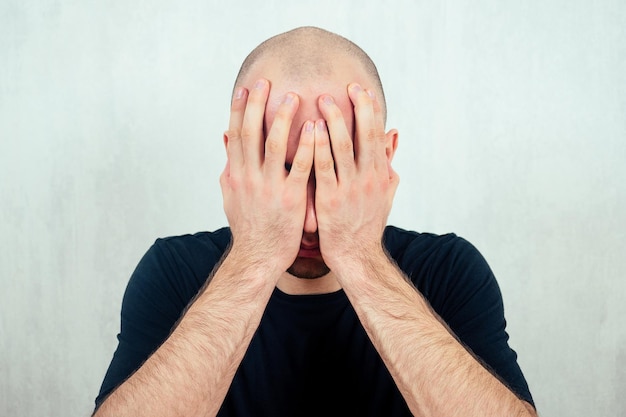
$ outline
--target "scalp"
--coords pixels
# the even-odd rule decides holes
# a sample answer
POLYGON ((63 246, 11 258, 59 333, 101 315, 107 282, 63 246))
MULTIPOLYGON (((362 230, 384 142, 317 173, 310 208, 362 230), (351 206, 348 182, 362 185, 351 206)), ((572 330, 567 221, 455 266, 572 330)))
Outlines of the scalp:
POLYGON ((235 88, 242 84, 253 68, 261 62, 271 61, 280 71, 283 76, 291 80, 302 82, 313 82, 317 79, 326 79, 333 76, 335 69, 344 63, 346 59, 355 61, 362 67, 371 79, 377 94, 381 99, 383 113, 386 114, 386 107, 383 88, 376 66, 366 52, 351 41, 337 34, 317 27, 304 26, 274 36, 261 43, 249 54, 243 62, 235 82, 235 88))

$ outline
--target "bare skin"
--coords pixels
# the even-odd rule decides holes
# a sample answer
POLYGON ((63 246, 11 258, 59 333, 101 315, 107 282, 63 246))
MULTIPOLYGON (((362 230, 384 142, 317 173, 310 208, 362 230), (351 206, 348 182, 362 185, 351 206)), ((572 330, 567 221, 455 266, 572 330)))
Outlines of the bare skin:
POLYGON ((354 307, 360 320, 414 415, 419 416, 536 416, 531 405, 520 400, 495 377, 484 368, 457 340, 431 309, 427 302, 389 258, 382 247, 381 239, 398 181, 397 175, 391 167, 380 109, 375 99, 357 84, 350 84, 348 90, 356 116, 355 149, 351 148, 352 140, 339 109, 324 95, 320 101, 320 108, 329 127, 327 132, 321 123, 316 123, 314 167, 317 180, 316 207, 322 255, 354 307), (358 250, 354 250, 352 243, 359 242, 358 250))
POLYGON ((104 401, 96 416, 213 416, 217 413, 275 287, 291 294, 327 293, 343 288, 414 416, 537 416, 532 407, 520 400, 461 346, 417 291, 385 253, 381 241, 399 179, 390 165, 397 146, 398 133, 395 129, 385 132, 381 109, 366 74, 347 58, 327 84, 314 84, 281 79, 270 63, 260 63, 235 92, 228 131, 223 135, 229 159, 220 179, 225 209, 233 237, 231 250, 164 344, 136 372, 104 401), (320 275, 314 279, 302 279, 297 275, 320 275))

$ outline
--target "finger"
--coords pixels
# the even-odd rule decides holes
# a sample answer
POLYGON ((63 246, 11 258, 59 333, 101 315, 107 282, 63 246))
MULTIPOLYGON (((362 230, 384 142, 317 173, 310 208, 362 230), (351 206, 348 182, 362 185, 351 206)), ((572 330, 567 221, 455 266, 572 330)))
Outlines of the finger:
POLYGON ((355 122, 355 158, 359 169, 367 170, 371 170, 375 169, 376 157, 377 153, 381 151, 378 147, 379 143, 378 138, 380 134, 384 135, 384 131, 380 132, 378 131, 375 120, 375 115, 371 96, 357 83, 353 83, 348 86, 348 94, 354 106, 355 122))
POLYGON ((374 120, 376 128, 379 133, 377 137, 377 151, 375 157, 375 165, 376 169, 381 171, 384 175, 388 172, 383 168, 387 168, 390 162, 387 153, 387 138, 385 132, 385 124, 384 115, 380 103, 373 90, 366 89, 366 91, 372 100, 374 113, 374 120))
POLYGON ((246 105, 248 93, 247 89, 240 87, 235 92, 231 104, 231 110, 229 124, 229 130, 224 133, 224 137, 226 142, 226 147, 228 160, 233 168, 237 171, 243 164, 243 155, 241 135, 241 126, 243 122, 244 113, 246 105))
POLYGON ((264 79, 260 79, 254 85, 252 89, 249 93, 241 129, 242 146, 244 161, 252 167, 260 167, 263 157, 264 142, 263 123, 266 104, 269 94, 269 82, 264 79))
POLYGON ((314 160, 314 166, 316 182, 318 189, 330 188, 332 189, 336 187, 337 183, 337 176, 335 172, 335 162, 332 154, 330 140, 326 124, 324 120, 319 120, 315 122, 314 135, 315 139, 314 160))
POLYGON ((308 182, 313 164, 314 156, 315 139, 314 134, 314 123, 310 121, 306 121, 303 125, 297 150, 291 165, 291 169, 288 176, 288 181, 295 186, 298 187, 306 186, 308 182))
POLYGON ((336 173, 336 177, 338 181, 349 180, 352 176, 355 170, 354 152, 352 139, 346 125, 341 111, 331 96, 325 95, 320 98, 319 106, 328 128, 328 131, 325 136, 329 136, 330 144, 329 150, 332 149, 332 159, 333 157, 336 173))
POLYGON ((297 95, 293 93, 287 93, 283 99, 277 110, 265 143, 265 150, 264 171, 272 178, 284 178, 285 174, 285 162, 287 146, 292 123, 299 104, 299 99, 297 95))

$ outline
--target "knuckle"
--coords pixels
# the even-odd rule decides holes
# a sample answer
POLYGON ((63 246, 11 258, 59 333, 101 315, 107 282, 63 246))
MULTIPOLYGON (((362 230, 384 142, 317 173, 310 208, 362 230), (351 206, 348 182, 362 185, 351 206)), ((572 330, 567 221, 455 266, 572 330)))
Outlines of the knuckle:
POLYGON ((227 135, 228 140, 232 142, 240 139, 241 134, 239 130, 231 129, 225 132, 226 137, 227 135))
POLYGON ((246 140, 253 138, 255 135, 253 129, 244 126, 241 130, 240 133, 240 135, 241 139, 246 140))
POLYGON ((354 168, 354 164, 353 160, 349 159, 342 159, 338 161, 338 163, 342 169, 343 168, 346 171, 352 170, 354 168))
POLYGON ((342 202, 339 198, 335 197, 332 197, 328 199, 326 203, 328 208, 332 211, 337 211, 341 208, 342 204, 342 202))
POLYGON ((316 170, 321 171, 319 172, 325 173, 331 171, 334 167, 334 161, 331 159, 325 159, 323 160, 318 160, 316 163, 316 170))
POLYGON ((341 140, 343 141, 339 141, 338 146, 339 151, 344 152, 352 152, 353 146, 352 141, 350 140, 341 140))
POLYGON ((363 188, 365 195, 370 196, 376 193, 379 189, 379 188, 375 182, 371 181, 367 181, 363 186, 363 188))
POLYGON ((308 173, 310 170, 310 165, 307 161, 300 159, 294 159, 294 160, 291 167, 291 171, 293 171, 296 173, 301 173, 299 174, 308 173))
POLYGON ((301 199, 302 198, 298 195, 293 193, 286 193, 282 195, 281 202, 282 206, 288 209, 290 209, 296 206, 297 206, 301 199))
POLYGON ((376 128, 368 128, 365 132, 365 137, 367 141, 372 141, 376 140, 379 136, 378 131, 376 128))
MULTIPOLYGON (((258 192, 260 188, 258 182, 249 177, 243 182, 243 186, 244 192, 248 195, 254 195, 258 192)), ((267 192, 264 188, 262 192, 266 193, 267 192)))
POLYGON ((265 147, 267 153, 271 153, 273 154, 280 153, 283 149, 282 143, 274 137, 271 137, 266 140, 265 147))
POLYGON ((222 189, 226 188, 228 185, 229 180, 227 175, 226 172, 224 172, 220 175, 219 180, 219 182, 222 189))
MULTIPOLYGON (((267 201, 271 200, 276 191, 275 190, 270 184, 266 183, 261 187, 261 194, 263 199, 267 201)), ((254 184, 254 189, 258 189, 259 188, 255 185, 254 184)))
POLYGON ((225 184, 228 185, 229 188, 234 191, 238 190, 240 187, 240 180, 237 178, 233 176, 230 176, 230 177, 224 180, 225 184))

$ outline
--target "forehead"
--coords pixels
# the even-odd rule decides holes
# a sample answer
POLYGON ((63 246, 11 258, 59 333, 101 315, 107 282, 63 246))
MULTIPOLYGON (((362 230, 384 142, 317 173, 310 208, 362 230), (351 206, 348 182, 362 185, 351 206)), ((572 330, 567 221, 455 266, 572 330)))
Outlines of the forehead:
POLYGON ((247 75, 242 82, 243 87, 251 88, 256 80, 260 78, 267 78, 271 84, 270 96, 268 100, 267 110, 271 112, 277 108, 286 93, 293 92, 299 95, 301 103, 306 105, 307 101, 315 103, 321 94, 331 94, 338 102, 349 101, 347 94, 347 85, 356 81, 366 88, 374 88, 373 82, 360 63, 353 58, 337 55, 332 57, 326 56, 321 62, 316 62, 314 58, 308 61, 304 61, 300 59, 292 60, 271 56, 262 58, 252 65, 247 75))
POLYGON ((273 122, 277 109, 287 93, 292 92, 299 96, 299 108, 293 120, 289 134, 287 152, 287 162, 291 161, 295 153, 303 124, 308 120, 314 121, 323 118, 318 106, 318 100, 321 95, 328 94, 332 96, 342 112, 344 121, 349 132, 352 136, 354 120, 353 107, 347 93, 347 86, 354 81, 366 88, 375 88, 369 76, 358 62, 354 60, 344 59, 333 60, 320 71, 305 68, 298 72, 298 63, 294 63, 294 67, 289 67, 290 63, 267 59, 263 59, 252 66, 240 84, 249 89, 253 88, 254 83, 260 78, 269 79, 271 87, 264 119, 264 127, 267 134, 273 122))

